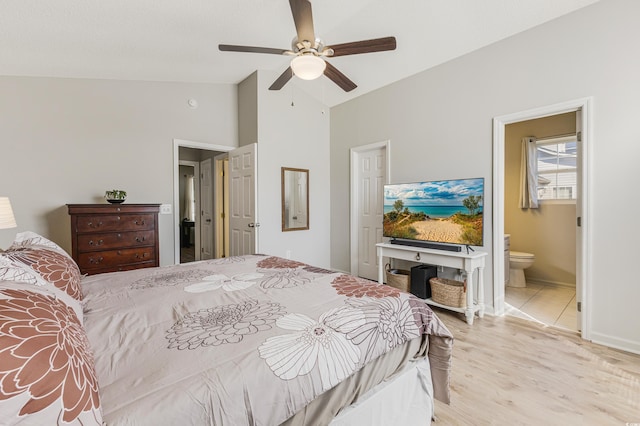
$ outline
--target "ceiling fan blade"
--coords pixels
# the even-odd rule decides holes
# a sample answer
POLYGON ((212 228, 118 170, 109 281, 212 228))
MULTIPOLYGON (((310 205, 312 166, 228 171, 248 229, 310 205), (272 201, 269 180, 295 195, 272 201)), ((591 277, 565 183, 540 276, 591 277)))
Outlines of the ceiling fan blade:
POLYGON ((345 43, 329 46, 334 52, 331 57, 368 53, 383 51, 396 50, 396 41, 395 37, 386 37, 382 38, 345 43))
POLYGON ((223 44, 219 44, 219 50, 222 51, 245 52, 252 53, 279 54, 284 54, 290 51, 285 49, 269 48, 261 47, 245 46, 231 45, 223 44))
POLYGON ((297 32, 297 38, 299 42, 306 40, 313 44, 315 40, 311 3, 307 0, 289 0, 292 13, 297 32))
POLYGON ((341 72, 327 61, 326 62, 326 67, 324 73, 325 77, 326 76, 330 79, 340 87, 346 92, 349 92, 357 87, 355 83, 349 79, 341 72))
POLYGON ((293 72, 291 68, 292 67, 288 67, 275 81, 269 88, 269 90, 280 90, 293 76, 293 72))

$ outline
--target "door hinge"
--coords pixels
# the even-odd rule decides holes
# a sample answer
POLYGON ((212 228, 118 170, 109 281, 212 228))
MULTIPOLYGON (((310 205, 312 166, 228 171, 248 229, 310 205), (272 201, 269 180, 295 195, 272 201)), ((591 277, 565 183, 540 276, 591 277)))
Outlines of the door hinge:
POLYGON ((576 135, 578 143, 579 142, 583 141, 582 140, 582 132, 580 131, 578 131, 576 135))
POLYGON ((577 312, 581 312, 581 302, 577 302, 577 312))
POLYGON ((577 217, 577 226, 580 227, 581 227, 581 217, 577 217))
POLYGON ((221 213, 220 215, 223 220, 225 217, 225 213, 221 213))

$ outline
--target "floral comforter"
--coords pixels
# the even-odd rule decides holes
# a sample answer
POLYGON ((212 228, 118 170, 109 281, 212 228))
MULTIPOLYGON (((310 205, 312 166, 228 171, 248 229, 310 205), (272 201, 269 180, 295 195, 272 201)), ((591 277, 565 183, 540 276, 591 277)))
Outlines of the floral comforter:
POLYGON ((361 369, 368 363, 401 346, 413 343, 409 358, 429 356, 436 398, 449 402, 449 375, 452 339, 450 333, 422 300, 386 285, 276 257, 254 255, 199 262, 183 265, 90 276, 83 280, 85 327, 95 355, 96 372, 99 380, 104 419, 109 424, 161 424, 274 425, 282 423, 307 406, 312 401, 361 369))

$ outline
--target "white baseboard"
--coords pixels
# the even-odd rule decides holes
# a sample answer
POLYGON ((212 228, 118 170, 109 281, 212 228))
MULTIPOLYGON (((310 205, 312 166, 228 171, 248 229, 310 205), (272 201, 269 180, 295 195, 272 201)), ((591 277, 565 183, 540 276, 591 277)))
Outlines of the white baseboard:
POLYGON ((609 347, 637 354, 640 354, 640 342, 623 339, 618 338, 607 335, 602 334, 595 332, 590 332, 590 340, 594 343, 600 344, 609 347))
POLYGON ((495 316, 495 314, 494 307, 485 303, 485 307, 484 314, 487 315, 491 316, 495 316))
POLYGON ((570 283, 555 281, 540 279, 533 277, 526 277, 526 282, 527 282, 549 286, 558 286, 565 287, 576 288, 576 284, 574 283, 570 283))

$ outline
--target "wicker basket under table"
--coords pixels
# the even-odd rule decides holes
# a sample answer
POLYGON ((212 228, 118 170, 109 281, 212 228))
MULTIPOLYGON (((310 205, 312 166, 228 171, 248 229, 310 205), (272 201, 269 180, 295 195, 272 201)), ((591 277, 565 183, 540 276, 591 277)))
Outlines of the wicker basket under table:
POLYGON ((431 292, 433 301, 440 304, 460 308, 465 308, 467 304, 466 301, 466 283, 464 282, 443 278, 435 277, 430 279, 431 292))
POLYGON ((387 265, 386 273, 387 285, 394 287, 402 291, 406 292, 410 292, 410 272, 406 270, 398 269, 390 269, 389 265, 387 265))

